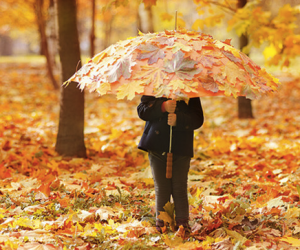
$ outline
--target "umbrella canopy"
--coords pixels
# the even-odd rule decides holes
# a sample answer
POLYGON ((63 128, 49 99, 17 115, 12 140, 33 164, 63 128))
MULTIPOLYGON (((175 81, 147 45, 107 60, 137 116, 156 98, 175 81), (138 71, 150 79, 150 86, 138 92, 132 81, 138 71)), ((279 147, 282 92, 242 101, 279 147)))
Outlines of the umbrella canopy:
POLYGON ((264 70, 243 53, 230 45, 230 39, 223 42, 214 39, 209 35, 197 32, 183 30, 155 33, 141 34, 136 37, 116 43, 95 56, 91 59, 66 82, 74 81, 79 82, 79 88, 95 91, 101 95, 115 93, 118 99, 126 98, 130 100, 137 94, 151 95, 158 97, 164 96, 176 99, 205 96, 244 96, 250 99, 254 99, 263 94, 274 92, 278 86, 278 80, 264 70))

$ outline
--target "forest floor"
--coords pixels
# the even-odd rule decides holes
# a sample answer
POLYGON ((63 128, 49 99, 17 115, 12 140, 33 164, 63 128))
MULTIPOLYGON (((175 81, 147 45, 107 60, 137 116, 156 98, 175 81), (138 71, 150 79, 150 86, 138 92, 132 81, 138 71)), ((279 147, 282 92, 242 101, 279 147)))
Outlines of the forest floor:
MULTIPOLYGON (((60 157, 54 150, 59 116, 59 91, 53 91, 44 67, 33 63, 6 63, 0 66, 0 249, 215 249, 300 249, 300 80, 285 74, 278 76, 282 84, 275 96, 266 96, 252 102, 255 119, 237 119, 237 100, 229 97, 209 97, 201 98, 205 119, 203 127, 195 131, 195 156, 192 160, 189 176, 189 196, 191 233, 182 237, 166 225, 163 234, 158 234, 154 228, 155 200, 153 182, 146 154, 136 148, 143 130, 144 122, 139 119, 136 112, 139 96, 132 101, 118 101, 112 96, 99 97, 93 93, 85 93, 85 143, 88 155, 88 159, 60 157)), ((166 220, 173 222, 172 204, 168 204, 164 215, 166 220)))

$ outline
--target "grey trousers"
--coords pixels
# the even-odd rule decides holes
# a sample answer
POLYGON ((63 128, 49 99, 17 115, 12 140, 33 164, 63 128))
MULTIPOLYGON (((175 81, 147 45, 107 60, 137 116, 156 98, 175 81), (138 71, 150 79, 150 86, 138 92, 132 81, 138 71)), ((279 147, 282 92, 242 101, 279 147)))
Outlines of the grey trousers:
POLYGON ((189 219, 189 208, 187 191, 188 171, 189 173, 190 163, 191 157, 187 156, 183 156, 173 155, 173 161, 172 178, 167 180, 166 175, 166 168, 167 154, 163 155, 156 152, 150 151, 148 155, 154 181, 155 192, 156 210, 156 219, 158 216, 160 211, 164 211, 163 207, 170 200, 171 194, 174 201, 175 209, 175 213, 176 219, 189 219))

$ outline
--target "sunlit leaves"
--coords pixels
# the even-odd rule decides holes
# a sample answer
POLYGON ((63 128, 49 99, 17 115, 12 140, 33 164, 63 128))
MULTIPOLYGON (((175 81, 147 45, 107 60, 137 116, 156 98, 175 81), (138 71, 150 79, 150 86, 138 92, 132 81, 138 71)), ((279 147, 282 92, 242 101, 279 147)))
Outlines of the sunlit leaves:
MULTIPOLYGON (((191 233, 184 236, 174 231, 170 224, 174 223, 174 204, 168 202, 162 215, 166 222, 163 235, 158 234, 155 228, 155 198, 150 166, 146 155, 137 149, 137 144, 143 131, 143 123, 136 114, 139 96, 130 101, 116 101, 116 97, 108 95, 101 97, 91 94, 86 95, 86 128, 85 139, 89 154, 87 159, 72 159, 59 157, 53 150, 59 95, 47 90, 48 84, 41 75, 36 76, 36 67, 31 68, 14 66, 0 72, 1 85, 0 154, 1 185, 0 198, 0 247, 10 249, 62 249, 73 248, 84 249, 111 248, 122 249, 163 248, 186 249, 273 248, 288 249, 297 248, 300 230, 299 213, 299 167, 300 105, 299 100, 300 90, 299 81, 282 75, 281 77, 288 80, 272 98, 264 97, 255 102, 256 119, 238 120, 233 111, 236 104, 234 98, 220 97, 201 97, 206 119, 202 128, 195 131, 195 156, 192 160, 189 176, 189 204, 191 233)), ((142 69, 131 76, 139 80, 146 78, 149 71, 142 69)), ((161 74, 164 79, 166 74, 161 67, 151 73, 151 77, 156 81, 155 74, 161 74)), ((212 90, 218 87, 207 79, 207 84, 212 90)), ((249 70, 256 70, 249 62, 249 70)))
POLYGON ((77 81, 81 89, 85 88, 100 94, 117 94, 118 99, 127 98, 131 101, 136 94, 172 97, 180 97, 215 95, 237 96, 242 95, 255 99, 261 94, 275 90, 278 86, 273 77, 264 71, 244 54, 231 46, 229 38, 224 42, 213 39, 210 35, 192 31, 180 30, 163 31, 165 32, 143 34, 114 44, 93 58, 69 79, 69 81, 77 81))
POLYGON ((210 15, 202 19, 197 19, 193 25, 193 29, 196 30, 200 27, 201 31, 205 26, 214 26, 225 17, 219 14, 220 11, 228 11, 232 14, 232 18, 228 21, 228 30, 235 30, 238 36, 246 35, 251 38, 248 45, 244 49, 244 53, 249 53, 251 47, 260 47, 268 44, 264 52, 267 62, 272 65, 281 65, 287 67, 289 66, 292 59, 299 54, 299 42, 297 38, 299 36, 295 33, 296 23, 296 17, 299 13, 299 6, 290 7, 292 6, 290 4, 286 4, 280 7, 278 5, 278 13, 272 15, 270 11, 263 10, 259 4, 261 1, 248 1, 246 5, 242 8, 237 8, 237 1, 222 1, 199 0, 194 1, 198 6, 198 12, 201 16, 207 7, 210 11, 210 15), (295 42, 290 43, 291 39, 295 42), (284 44, 288 44, 288 46, 284 46, 284 44))

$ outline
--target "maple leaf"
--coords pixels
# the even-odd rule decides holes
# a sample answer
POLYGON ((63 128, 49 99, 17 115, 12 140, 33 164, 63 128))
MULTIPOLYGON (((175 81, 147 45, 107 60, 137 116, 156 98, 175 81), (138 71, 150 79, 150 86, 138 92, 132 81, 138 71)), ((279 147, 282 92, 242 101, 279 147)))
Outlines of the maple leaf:
POLYGON ((238 78, 241 82, 245 82, 245 74, 244 70, 242 70, 239 66, 234 63, 230 61, 226 62, 223 63, 225 64, 224 71, 227 78, 230 83, 235 84, 237 81, 238 78))
POLYGON ((220 64, 219 60, 212 56, 206 55, 200 55, 199 60, 198 58, 199 63, 203 65, 206 68, 211 68, 215 65, 219 65, 220 64))
POLYGON ((110 90, 111 92, 111 87, 110 83, 106 82, 102 82, 98 84, 100 85, 98 87, 97 85, 96 91, 101 95, 103 95, 107 94, 110 90))
POLYGON ((174 37, 170 37, 158 36, 160 37, 156 37, 154 41, 155 42, 157 42, 162 45, 173 46, 174 42, 175 44, 175 39, 174 37))
POLYGON ((232 95, 233 96, 236 98, 238 95, 238 89, 234 88, 236 87, 232 85, 227 83, 224 83, 224 85, 219 85, 219 90, 225 91, 224 92, 226 96, 228 96, 232 95))
POLYGON ((231 61, 235 63, 241 63, 242 61, 240 58, 235 56, 230 52, 223 50, 220 51, 231 61))
POLYGON ((174 219, 166 212, 161 211, 159 214, 158 218, 161 220, 170 224, 174 223, 174 219))
POLYGON ((91 63, 88 63, 83 66, 74 74, 73 78, 69 78, 71 79, 67 81, 70 82, 76 78, 74 77, 82 77, 88 74, 94 66, 94 63, 90 62, 91 63))
POLYGON ((106 57, 107 55, 107 53, 105 49, 104 51, 103 51, 96 55, 91 59, 94 63, 98 63, 102 61, 102 59, 106 57))
POLYGON ((138 60, 142 60, 146 58, 148 58, 148 64, 150 65, 156 62, 157 62, 158 59, 163 59, 165 56, 165 54, 163 50, 156 46, 151 44, 146 44, 148 45, 140 45, 136 48, 142 51, 138 54, 137 58, 138 60))
POLYGON ((214 80, 213 78, 209 76, 208 79, 205 79, 205 82, 201 82, 201 83, 203 87, 204 88, 215 93, 219 91, 219 89, 218 85, 214 80))
POLYGON ((259 92, 249 84, 245 84, 241 89, 239 93, 247 98, 252 99, 252 100, 257 98, 259 96, 259 92))
POLYGON ((182 80, 178 79, 172 79, 169 83, 168 85, 171 86, 172 90, 175 91, 181 91, 198 93, 197 89, 195 88, 198 86, 198 82, 192 82, 188 81, 183 82, 182 80))
POLYGON ((163 239, 166 245, 172 248, 176 247, 180 247, 183 242, 183 239, 180 237, 176 237, 176 236, 172 238, 171 238, 167 235, 165 235, 164 239, 163 239))
POLYGON ((48 197, 50 196, 50 191, 51 193, 50 187, 51 183, 42 183, 41 185, 37 190, 42 192, 42 193, 48 197))
POLYGON ((164 71, 170 73, 175 73, 179 78, 183 80, 186 79, 190 80, 194 78, 194 77, 202 71, 202 69, 196 68, 195 65, 197 62, 190 59, 184 57, 184 53, 182 51, 178 51, 175 55, 174 53, 172 60, 169 60, 165 61, 164 66, 164 71))
POLYGON ((126 56, 119 58, 115 64, 109 67, 109 69, 107 73, 108 77, 108 80, 110 83, 118 81, 122 75, 123 76, 125 80, 126 79, 130 78, 131 74, 131 67, 135 65, 137 63, 132 61, 132 55, 127 55, 129 56, 126 56))
POLYGON ((121 85, 117 90, 117 99, 124 99, 126 96, 128 100, 132 100, 135 97, 136 93, 140 94, 144 92, 144 82, 141 80, 134 80, 136 81, 131 81, 126 84, 121 85))
POLYGON ((146 85, 150 84, 150 83, 154 85, 155 88, 157 88, 162 85, 163 85, 163 81, 166 75, 161 67, 142 66, 141 68, 142 70, 134 73, 133 79, 144 80, 146 85))
POLYGON ((199 41, 193 41, 191 42, 193 49, 194 50, 199 51, 203 50, 201 49, 209 44, 208 43, 206 40, 201 40, 199 41))
POLYGON ((181 50, 181 51, 188 52, 192 51, 194 49, 191 46, 187 45, 184 44, 179 42, 175 42, 172 46, 169 47, 168 45, 166 48, 170 47, 168 48, 171 48, 173 53, 175 54, 177 52, 181 50))
MULTIPOLYGON (((221 49, 221 52, 226 55, 226 51, 227 52, 229 52, 233 54, 234 57, 239 58, 240 58, 240 51, 236 49, 230 45, 229 45, 226 43, 216 40, 215 39, 214 44, 217 48, 221 49)), ((233 60, 235 59, 233 58, 232 58, 233 60)), ((227 54, 229 55, 228 53, 227 54)))

